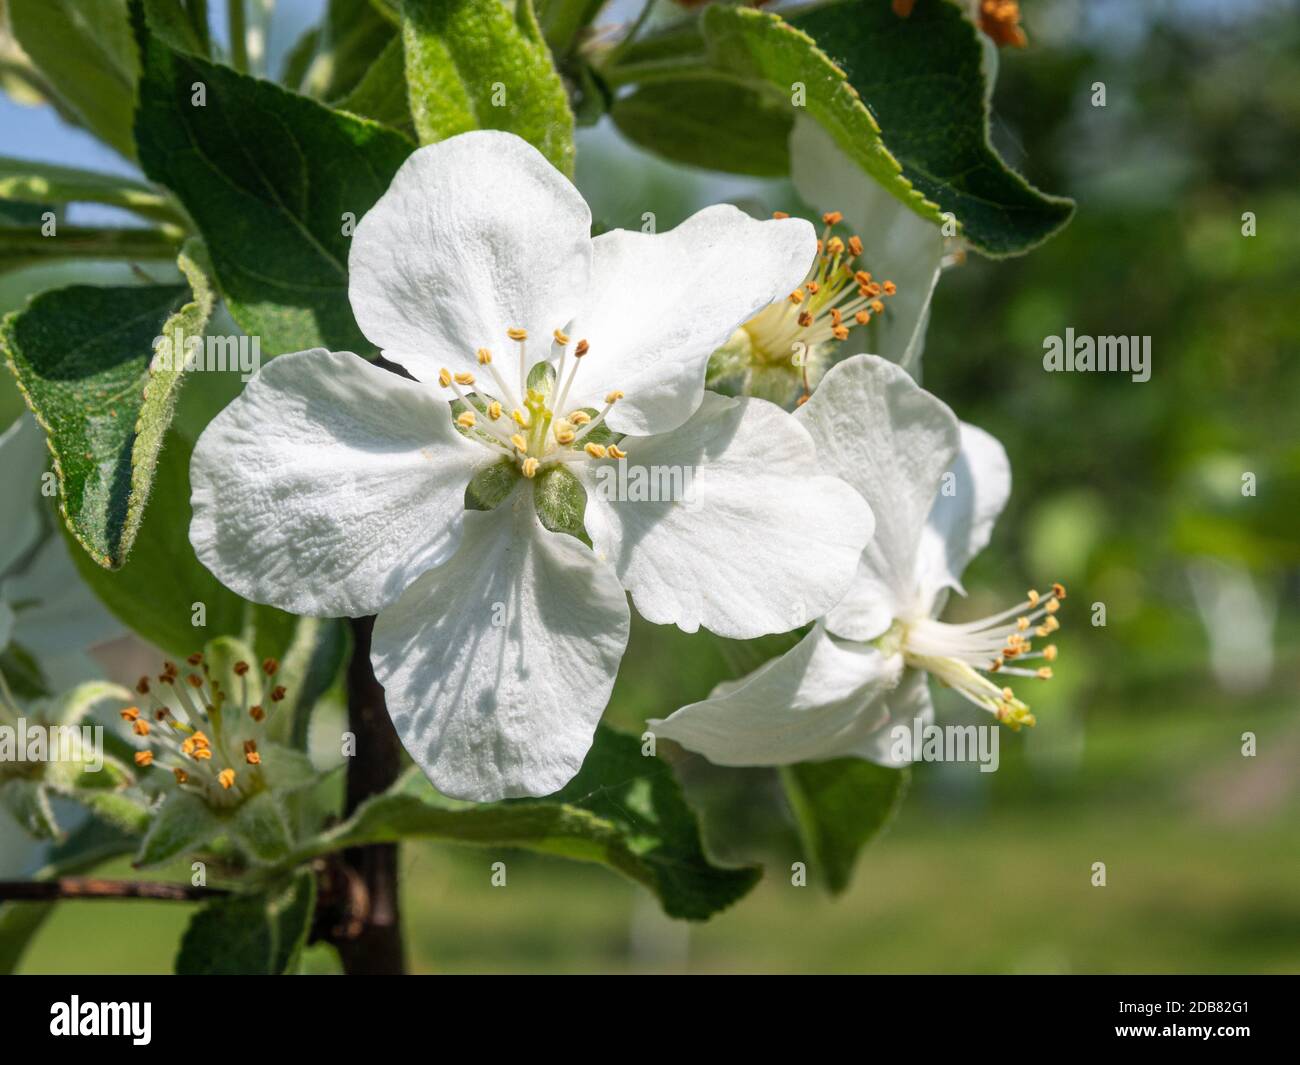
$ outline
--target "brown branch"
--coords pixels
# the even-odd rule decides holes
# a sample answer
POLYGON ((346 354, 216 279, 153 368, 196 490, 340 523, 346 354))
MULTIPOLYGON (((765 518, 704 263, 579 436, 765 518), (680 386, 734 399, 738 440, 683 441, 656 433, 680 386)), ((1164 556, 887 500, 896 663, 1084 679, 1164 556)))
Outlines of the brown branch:
MULTIPOLYGON (((405 960, 401 934, 398 889, 398 849, 394 843, 347 849, 342 856, 347 884, 342 894, 350 903, 344 919, 327 938, 335 944, 348 974, 401 974, 404 970, 405 960)), ((351 815, 364 800, 387 790, 399 775, 401 767, 401 745, 387 711, 383 689, 374 676, 369 658, 374 618, 352 619, 353 649, 347 675, 349 727, 355 738, 356 750, 347 767, 345 816, 351 815)))
POLYGON ((0 881, 0 900, 51 901, 70 899, 139 899, 173 901, 197 901, 228 893, 220 889, 161 882, 112 880, 90 877, 74 877, 70 876, 38 881, 0 881))

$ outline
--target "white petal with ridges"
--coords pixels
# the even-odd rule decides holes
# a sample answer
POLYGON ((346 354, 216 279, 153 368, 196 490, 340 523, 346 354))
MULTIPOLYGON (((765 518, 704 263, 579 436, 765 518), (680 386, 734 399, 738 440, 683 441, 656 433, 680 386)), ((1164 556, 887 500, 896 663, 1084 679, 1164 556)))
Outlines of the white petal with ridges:
POLYGON ((876 729, 865 736, 844 753, 863 758, 885 767, 900 768, 914 761, 919 753, 911 739, 905 747, 900 747, 894 730, 901 727, 907 730, 914 740, 916 733, 913 722, 919 722, 921 729, 934 721, 934 710, 930 695, 928 675, 922 671, 909 669, 904 671, 901 683, 884 697, 885 717, 876 729), (910 758, 898 756, 903 753, 910 754, 910 758))
POLYGON ((616 389, 626 394, 610 414, 609 423, 616 431, 644 435, 670 431, 685 422, 700 405, 708 357, 741 325, 773 300, 786 298, 801 283, 816 254, 816 233, 806 221, 795 219, 757 221, 731 205, 721 204, 703 209, 672 230, 657 235, 620 229, 595 237, 591 287, 570 336, 589 340, 590 352, 584 359, 567 406, 602 406, 604 395, 616 389))
POLYGON ((1008 458, 1002 444, 982 429, 962 422, 960 426, 961 448, 951 468, 953 475, 953 494, 937 496, 922 533, 916 559, 915 579, 920 602, 932 613, 939 604, 938 599, 950 588, 963 593, 960 578, 966 566, 988 543, 997 518, 1005 506, 1011 490, 1011 472, 1008 458))
POLYGON ((582 470, 588 493, 586 525, 598 555, 613 564, 640 614, 654 623, 674 623, 689 633, 702 626, 722 636, 745 639, 790 630, 816 618, 837 602, 851 581, 859 555, 872 530, 872 514, 859 495, 839 479, 818 472, 811 438, 789 414, 760 399, 731 399, 709 392, 694 417, 675 432, 646 438, 628 437, 621 446, 627 451, 625 491, 618 481, 618 464, 607 462, 582 470), (689 487, 688 498, 648 500, 635 497, 631 482, 639 468, 646 483, 689 487))
POLYGON ((486 347, 508 366, 515 365, 517 350, 504 331, 516 327, 529 330, 532 362, 549 352, 552 330, 563 328, 578 310, 588 283, 591 258, 590 211, 577 189, 531 145, 510 133, 488 130, 465 133, 416 150, 398 171, 389 188, 355 228, 349 256, 349 300, 361 331, 390 358, 422 380, 435 380, 439 367, 476 372, 476 349, 486 347))
POLYGON ((818 624, 794 649, 768 662, 739 682, 721 686, 706 700, 683 707, 664 720, 651 720, 647 726, 657 737, 670 739, 722 766, 783 765, 847 755, 887 721, 886 696, 898 682, 903 668, 900 655, 885 656, 871 646, 835 640, 818 624))
POLYGON ((915 605, 914 562, 922 529, 959 445, 958 421, 946 405, 920 387, 898 366, 876 356, 858 355, 834 367, 795 416, 812 434, 822 469, 847 481, 867 500, 876 516, 876 533, 862 554, 859 575, 841 602, 826 617, 829 630, 845 639, 869 640, 883 633, 892 619, 909 613, 915 605))
POLYGON ((268 364, 207 427, 196 445, 191 463, 193 517, 189 535, 199 559, 228 587, 248 599, 307 616, 359 616, 373 613, 395 600, 422 572, 452 556, 460 537, 465 486, 486 452, 456 432, 447 403, 431 388, 373 366, 355 355, 316 350, 279 356, 268 364))
POLYGON ((530 491, 525 489, 494 511, 467 513, 462 546, 453 559, 422 577, 400 600, 376 618, 371 659, 399 735, 414 760, 443 794, 478 801, 551 794, 563 787, 580 769, 610 692, 628 636, 629 610, 615 575, 575 538, 543 530, 536 517, 530 491))

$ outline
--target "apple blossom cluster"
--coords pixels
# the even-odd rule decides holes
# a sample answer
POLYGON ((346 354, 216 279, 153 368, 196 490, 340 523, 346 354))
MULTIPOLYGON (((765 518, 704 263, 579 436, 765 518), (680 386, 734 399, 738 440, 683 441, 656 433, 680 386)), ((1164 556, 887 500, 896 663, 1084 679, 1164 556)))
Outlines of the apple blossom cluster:
MULTIPOLYGON (((754 219, 731 206, 708 207, 661 235, 617 230, 591 238, 591 213, 578 191, 535 149, 510 133, 480 130, 417 149, 355 231, 349 257, 349 299, 361 331, 404 376, 350 353, 315 349, 274 358, 206 429, 193 452, 191 541, 201 562, 240 596, 305 616, 376 616, 370 659, 398 733, 412 758, 445 795, 478 801, 555 793, 579 772, 629 640, 630 603, 648 621, 742 640, 812 626, 794 650, 650 727, 721 764, 767 765, 852 755, 888 762, 887 724, 932 717, 926 678, 936 678, 1014 729, 1034 720, 1004 678, 1049 676, 1055 645, 1035 646, 1055 630, 1062 587, 975 623, 937 620, 966 563, 986 544, 1011 487, 1005 452, 987 433, 962 423, 898 364, 915 366, 941 250, 931 226, 910 246, 916 223, 883 210, 885 274, 865 269, 861 238, 836 234, 844 215, 828 211, 821 236, 801 218, 754 219), (627 498, 598 488, 626 465, 692 471, 690 498, 627 498), (896 361, 847 348, 854 332, 896 361), (713 389, 724 377, 740 381, 732 396, 713 389)), ((166 720, 191 728, 168 757, 196 757, 200 721, 166 720)), ((225 750, 217 790, 242 786, 225 750)))

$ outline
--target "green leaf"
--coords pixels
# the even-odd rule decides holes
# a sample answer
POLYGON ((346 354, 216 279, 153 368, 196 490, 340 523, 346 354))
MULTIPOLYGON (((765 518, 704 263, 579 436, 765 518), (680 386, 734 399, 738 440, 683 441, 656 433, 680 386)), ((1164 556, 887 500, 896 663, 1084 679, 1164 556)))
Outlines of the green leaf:
POLYGON ((379 57, 396 41, 400 56, 400 42, 394 23, 384 16, 370 0, 329 0, 323 24, 306 32, 297 43, 287 59, 282 81, 291 88, 327 101, 335 101, 358 88, 379 57))
POLYGON ((849 758, 813 763, 804 763, 781 768, 781 778, 814 871, 833 895, 842 893, 850 882, 855 861, 862 848, 888 824, 903 801, 910 778, 910 770, 886 768, 861 759, 849 758))
MULTIPOLYGON (((89 819, 71 832, 66 840, 52 848, 48 862, 32 879, 44 881, 61 876, 82 874, 110 859, 130 852, 135 846, 135 840, 110 826, 89 819)), ((0 975, 13 974, 27 947, 47 918, 52 915, 56 902, 41 902, 12 901, 0 905, 0 975)))
POLYGON ((315 881, 310 871, 302 870, 282 889, 271 892, 218 898, 208 903, 194 915, 182 939, 174 970, 180 975, 275 975, 283 973, 295 966, 309 933, 315 905, 315 881))
POLYGON ((226 825, 198 796, 186 791, 174 791, 165 798, 150 829, 143 839, 133 864, 138 868, 158 866, 200 849, 224 831, 226 825))
POLYGON ((137 534, 153 482, 159 449, 172 416, 185 361, 179 355, 164 365, 154 365, 154 339, 162 335, 170 346, 178 333, 184 340, 201 335, 215 299, 205 274, 195 259, 199 247, 192 242, 178 260, 195 294, 186 302, 184 287, 158 285, 103 288, 76 286, 37 295, 24 311, 9 316, 0 330, 0 344, 38 421, 46 431, 60 485, 62 514, 75 538, 100 565, 115 569, 123 565, 137 534))
POLYGON ((270 607, 251 605, 219 583, 197 559, 187 537, 191 519, 189 469, 192 442, 174 430, 166 435, 155 473, 153 497, 136 538, 132 556, 120 570, 108 571, 95 564, 82 550, 71 551, 78 572, 105 606, 120 620, 148 642, 177 657, 188 656, 216 636, 255 634, 251 642, 259 655, 281 655, 297 620, 270 607))
POLYGON ((23 830, 38 839, 58 838, 62 833, 50 806, 47 790, 40 779, 17 778, 0 782, 0 804, 23 830))
POLYGON ((790 25, 775 14, 726 5, 709 6, 700 21, 712 66, 726 78, 738 79, 752 87, 760 87, 792 112, 793 86, 804 86, 806 112, 831 133, 840 148, 873 178, 919 214, 937 223, 943 221, 939 207, 916 190, 882 139, 880 126, 853 86, 808 34, 790 25))
POLYGON ((541 471, 536 477, 534 483, 534 502, 538 516, 543 526, 551 532, 564 533, 590 544, 585 528, 584 519, 587 498, 585 489, 577 477, 565 465, 553 465, 541 471))
POLYGON ((299 862, 346 847, 418 837, 472 844, 524 848, 577 860, 604 864, 651 889, 669 916, 701 921, 731 905, 753 888, 762 873, 754 867, 732 868, 715 865, 704 851, 697 820, 668 765, 655 757, 643 757, 637 738, 600 726, 582 770, 561 792, 544 799, 528 799, 489 804, 457 802, 437 794, 416 767, 408 771, 389 792, 364 802, 351 818, 301 845, 289 860, 299 862))
POLYGON ((745 85, 706 79, 686 79, 649 83, 614 101, 610 115, 621 133, 630 140, 673 161, 689 165, 762 177, 785 177, 789 172, 789 135, 794 119, 789 107, 772 99, 768 94, 745 85))
POLYGON ((271 864, 281 859, 288 853, 291 843, 287 820, 275 796, 270 791, 265 791, 241 803, 228 823, 231 839, 250 860, 257 864, 271 864))
POLYGON ((175 192, 203 235, 222 294, 234 319, 248 335, 260 337, 264 356, 321 346, 369 355, 375 351, 356 326, 347 297, 347 263, 351 226, 379 199, 412 146, 404 136, 378 123, 336 111, 272 84, 174 50, 149 32, 138 4, 133 11, 143 61, 136 124, 141 164, 147 175, 175 192), (206 95, 204 107, 193 104, 194 83, 203 83, 206 95))
POLYGON ((136 55, 131 39, 126 0, 8 0, 9 23, 15 38, 40 71, 67 113, 127 158, 135 158, 131 126, 137 68, 136 55))
POLYGON ((416 135, 407 95, 403 44, 399 37, 394 36, 354 88, 334 104, 338 109, 391 126, 413 139, 416 135))
POLYGON ((1041 193, 1006 165, 989 143, 989 92, 978 31, 957 5, 943 0, 919 0, 906 20, 897 18, 888 4, 863 0, 844 0, 790 16, 794 26, 807 33, 838 62, 879 123, 890 151, 902 164, 904 177, 925 197, 956 217, 969 243, 989 256, 1022 254, 1045 240, 1067 224, 1073 212, 1073 201, 1041 193))
POLYGON ((43 205, 54 203, 90 202, 122 207, 144 217, 167 222, 181 221, 178 213, 159 190, 145 183, 128 178, 47 163, 0 157, 0 199, 43 205))
POLYGON ((473 129, 498 129, 512 132, 533 144, 562 172, 572 176, 574 157, 574 122, 566 92, 534 16, 531 0, 517 0, 513 14, 505 4, 480 0, 407 0, 402 4, 404 44, 410 107, 421 143, 430 143, 473 129))

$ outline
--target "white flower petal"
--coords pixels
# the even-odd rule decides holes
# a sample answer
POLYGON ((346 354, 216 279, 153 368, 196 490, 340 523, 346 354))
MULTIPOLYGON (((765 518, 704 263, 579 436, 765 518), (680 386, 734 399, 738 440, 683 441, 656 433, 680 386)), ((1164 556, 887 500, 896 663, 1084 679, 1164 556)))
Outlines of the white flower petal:
POLYGON ((834 367, 795 415, 814 437, 821 468, 847 481, 866 499, 876 517, 876 534, 863 553, 858 579, 825 621, 831 632, 848 639, 868 640, 880 635, 892 620, 915 608, 914 560, 924 524, 959 445, 958 421, 947 406, 920 387, 898 366, 876 356, 858 355, 834 367))
POLYGON ((937 601, 950 588, 965 594, 959 578, 966 566, 989 542, 996 519, 1006 505, 1011 490, 1011 472, 1006 452, 998 440, 983 430, 962 422, 960 428, 961 446, 952 467, 954 489, 951 495, 940 494, 935 501, 922 534, 917 553, 915 577, 920 602, 933 614, 941 604, 937 601))
POLYGON ((0 575, 4 574, 35 542, 41 531, 38 489, 48 456, 43 432, 30 414, 24 412, 0 436, 0 498, 4 504, 0 511, 0 575))
POLYGON ((658 235, 618 229, 595 238, 591 286, 582 312, 571 328, 572 339, 587 338, 591 350, 583 361, 570 397, 599 409, 607 392, 620 389, 625 395, 608 417, 612 429, 644 436, 669 431, 685 422, 701 403, 707 359, 743 323, 775 299, 783 299, 801 283, 816 253, 816 235, 810 224, 799 219, 757 221, 731 205, 706 207, 672 230, 658 235))
POLYGON ((871 512, 858 495, 840 479, 818 473, 811 438, 792 417, 773 404, 757 399, 732 400, 710 392, 693 418, 673 433, 625 440, 627 491, 617 490, 618 463, 604 463, 583 472, 588 492, 586 526, 599 557, 611 561, 642 616, 655 623, 674 623, 689 633, 703 626, 720 635, 741 639, 793 629, 820 616, 844 594, 872 528, 871 512), (633 477, 666 485, 676 470, 678 487, 689 486, 686 499, 674 500, 661 490, 655 502, 633 494, 633 477))
MULTIPOLYGON (((865 737, 846 753, 889 767, 898 768, 910 764, 911 759, 897 757, 894 729, 901 725, 912 733, 914 721, 919 721, 922 728, 934 721, 934 709, 930 694, 928 676, 924 671, 909 669, 904 671, 901 683, 884 697, 885 719, 877 729, 865 737)), ((913 746, 905 749, 914 756, 917 752, 913 746)))
POLYGON ((388 709, 407 751, 440 791, 453 797, 482 801, 551 794, 565 785, 580 769, 611 690, 628 635, 629 609, 613 572, 575 538, 545 531, 537 521, 530 492, 523 491, 492 512, 469 512, 460 551, 448 563, 424 575, 399 601, 378 615, 373 635, 372 664, 386 692, 388 709))
POLYGON ((461 436, 452 424, 449 405, 430 388, 376 367, 354 355, 317 349, 274 358, 206 428, 195 447, 191 465, 193 517, 189 535, 199 559, 228 587, 248 599, 299 614, 321 616, 365 616, 394 601, 421 573, 452 556, 461 533, 465 487, 484 449, 461 436))
POLYGON ((562 329, 577 312, 588 282, 591 253, 589 208, 574 186, 525 140, 505 132, 485 130, 465 133, 416 150, 398 171, 389 188, 355 228, 349 256, 349 299, 361 331, 390 358, 422 380, 432 380, 442 365, 457 370, 477 371, 476 350, 485 346, 501 359, 518 357, 505 330, 518 327, 529 330, 533 362, 548 353, 553 329, 562 329))
POLYGON ((885 656, 871 646, 835 640, 818 624, 794 649, 768 662, 737 683, 721 686, 707 699, 678 709, 668 719, 648 721, 648 727, 657 737, 670 739, 720 765, 781 765, 832 758, 853 753, 861 743, 887 720, 885 696, 898 682, 903 667, 900 655, 885 656))
POLYGON ((876 317, 870 327, 853 329, 848 340, 837 351, 843 356, 866 350, 908 367, 915 375, 923 348, 930 301, 940 273, 944 247, 941 229, 912 211, 854 163, 820 124, 803 115, 796 117, 790 140, 792 182, 803 200, 820 211, 840 210, 854 233, 863 241, 864 253, 860 260, 877 280, 894 280, 898 292, 886 300, 886 312, 876 317))

